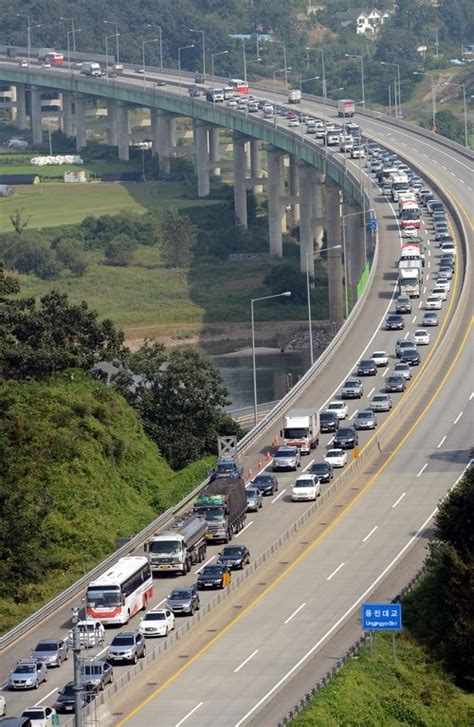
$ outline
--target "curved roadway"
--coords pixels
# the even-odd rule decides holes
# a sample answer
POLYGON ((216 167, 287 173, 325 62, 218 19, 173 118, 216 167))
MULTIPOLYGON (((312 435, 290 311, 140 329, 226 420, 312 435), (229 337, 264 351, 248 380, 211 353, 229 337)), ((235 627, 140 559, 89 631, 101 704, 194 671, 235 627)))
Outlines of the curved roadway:
MULTIPOLYGON (((308 546, 257 595, 249 594, 250 603, 213 638, 211 643, 189 653, 182 667, 174 646, 164 661, 156 695, 151 699, 147 678, 138 682, 136 694, 119 695, 113 702, 113 712, 125 715, 134 702, 147 698, 147 704, 122 723, 133 725, 154 725, 153 715, 160 714, 160 725, 217 725, 274 724, 276 720, 266 702, 277 694, 306 661, 319 655, 321 646, 352 618, 361 597, 383 582, 398 554, 408 552, 430 520, 436 504, 454 482, 468 459, 470 430, 466 423, 472 416, 472 341, 462 340, 472 308, 470 304, 461 311, 461 322, 450 336, 453 364, 446 381, 438 388, 439 371, 447 371, 450 362, 427 362, 419 377, 429 376, 432 391, 417 385, 415 410, 424 414, 418 423, 411 409, 409 392, 391 416, 379 416, 379 433, 362 435, 362 446, 378 438, 382 450, 377 462, 367 462, 368 472, 357 466, 350 484, 355 488, 342 503, 330 500, 307 533, 308 546), (381 426, 385 419, 404 432, 403 446, 390 441, 391 425, 381 426), (431 408, 423 412, 421 395, 432 400, 431 408)), ((387 349, 392 355, 396 335, 379 329, 395 288, 399 238, 388 202, 375 198, 380 234, 379 256, 374 281, 363 309, 331 360, 291 406, 304 403, 323 406, 366 350, 387 349)), ((469 236, 473 233, 468 213, 473 171, 466 158, 436 142, 432 144, 381 121, 364 119, 362 132, 395 150, 446 190, 463 218, 469 236)), ((266 502, 262 512, 248 517, 246 530, 239 538, 249 546, 254 557, 267 548, 309 505, 290 502, 287 495, 293 476, 281 474, 279 495, 266 502)), ((58 633, 68 625, 71 603, 10 649, 1 672, 3 679, 16 658, 27 655, 37 639, 58 633)), ((35 701, 52 702, 56 689, 70 678, 67 664, 50 675, 50 680, 36 695, 10 693, 7 697, 10 715, 35 701)), ((432 356, 435 335, 441 336, 454 316, 462 280, 462 251, 449 301, 444 306, 442 327, 432 330, 432 343, 423 354, 424 361, 432 356)), ((245 458, 246 469, 255 466, 262 450, 270 444, 280 428, 278 421, 256 441, 245 458)), ((384 383, 380 370, 375 380, 365 379, 366 398, 351 406, 351 415, 370 398, 371 389, 380 390, 384 383)), ((279 695, 281 710, 297 700, 298 679, 279 695)), ((155 602, 162 601, 173 584, 165 579, 157 581, 155 602)), ((429 245, 426 272, 432 276, 436 268, 436 247, 429 245)), ((407 330, 414 330, 422 312, 415 308, 407 330)), ((322 113, 319 104, 304 102, 305 111, 322 113)), ((330 437, 324 436, 316 455, 319 460, 330 437)), ((186 641, 181 641, 177 651, 187 650, 186 641)), ((217 550, 209 548, 209 558, 217 550)))

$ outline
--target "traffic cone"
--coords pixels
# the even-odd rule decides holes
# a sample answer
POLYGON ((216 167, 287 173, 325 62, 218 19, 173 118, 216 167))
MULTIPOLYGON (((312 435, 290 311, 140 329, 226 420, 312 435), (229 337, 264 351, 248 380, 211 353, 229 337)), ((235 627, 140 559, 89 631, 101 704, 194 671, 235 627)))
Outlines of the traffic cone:
POLYGON ((253 477, 253 473, 251 469, 248 472, 248 478, 250 481, 253 477))
POLYGON ((258 468, 259 470, 262 469, 263 465, 261 460, 259 460, 258 464, 258 468))
POLYGON ((267 450, 266 454, 265 455, 266 460, 269 461, 271 460, 271 456, 270 451, 267 450))

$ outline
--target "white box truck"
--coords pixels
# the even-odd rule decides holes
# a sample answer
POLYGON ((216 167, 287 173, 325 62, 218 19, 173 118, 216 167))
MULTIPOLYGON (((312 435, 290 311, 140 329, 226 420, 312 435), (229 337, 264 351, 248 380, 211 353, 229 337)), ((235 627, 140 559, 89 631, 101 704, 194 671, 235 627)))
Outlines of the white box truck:
POLYGON ((281 435, 285 445, 297 446, 300 450, 301 454, 307 454, 318 445, 320 430, 319 411, 312 409, 293 409, 284 417, 283 428, 281 435))
POLYGON ((349 117, 353 117, 355 112, 355 102, 350 99, 339 99, 338 102, 338 116, 347 118, 349 117))
POLYGON ((102 70, 100 64, 97 62, 84 62, 81 64, 80 73, 89 76, 100 77, 102 74, 102 70))
POLYGON ((416 268, 399 268, 399 295, 405 295, 411 298, 420 298, 420 271, 416 268))
POLYGON ((204 518, 191 511, 177 517, 164 532, 156 534, 144 544, 144 551, 148 553, 148 558, 152 572, 173 572, 184 575, 189 572, 191 566, 205 559, 208 527, 204 518))
POLYGON ((299 89, 293 89, 295 90, 290 90, 288 93, 288 103, 293 104, 300 103, 301 101, 301 90, 299 89))

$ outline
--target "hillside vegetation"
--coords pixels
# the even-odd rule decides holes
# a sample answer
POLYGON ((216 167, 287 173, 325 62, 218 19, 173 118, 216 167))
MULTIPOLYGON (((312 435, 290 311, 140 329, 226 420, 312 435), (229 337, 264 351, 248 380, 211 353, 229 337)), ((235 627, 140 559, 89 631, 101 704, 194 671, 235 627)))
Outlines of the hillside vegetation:
POLYGON ((160 456, 157 447, 145 436, 142 425, 121 396, 111 388, 93 381, 79 370, 59 375, 44 383, 10 382, 2 385, 0 392, 0 500, 2 515, 0 519, 0 626, 3 630, 75 579, 115 549, 118 538, 131 536, 174 503, 206 474, 208 462, 204 461, 176 475, 160 456))

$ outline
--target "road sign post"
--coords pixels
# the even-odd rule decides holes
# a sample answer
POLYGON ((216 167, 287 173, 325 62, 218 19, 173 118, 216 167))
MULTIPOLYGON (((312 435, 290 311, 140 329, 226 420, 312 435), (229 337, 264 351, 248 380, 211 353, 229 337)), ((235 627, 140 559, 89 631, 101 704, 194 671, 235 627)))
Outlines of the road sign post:
POLYGON ((392 632, 392 642, 393 658, 396 662, 395 632, 402 630, 402 603, 364 603, 361 607, 361 616, 362 630, 370 632, 370 651, 372 657, 373 651, 373 640, 374 632, 379 631, 385 631, 392 632))

